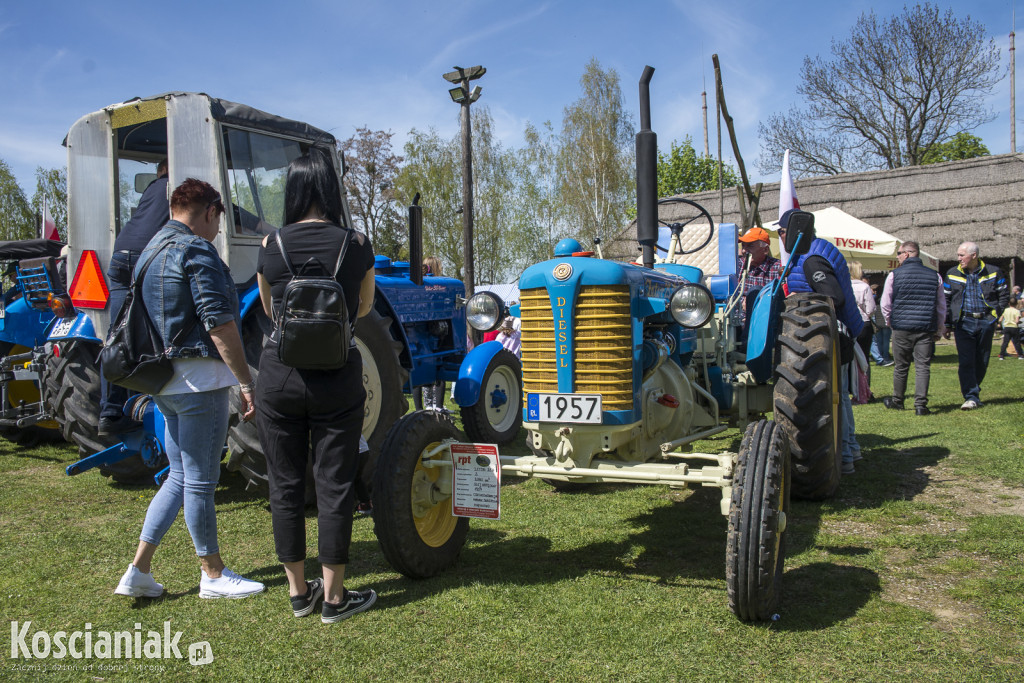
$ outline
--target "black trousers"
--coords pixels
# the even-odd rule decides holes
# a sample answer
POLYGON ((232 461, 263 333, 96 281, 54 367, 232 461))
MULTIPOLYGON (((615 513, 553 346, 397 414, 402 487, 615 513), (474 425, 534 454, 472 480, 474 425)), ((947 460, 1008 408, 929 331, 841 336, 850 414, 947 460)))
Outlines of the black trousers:
POLYGON ((360 467, 359 442, 364 413, 365 392, 362 381, 362 363, 358 350, 350 349, 347 363, 342 369, 326 371, 296 369, 283 365, 278 358, 276 344, 267 343, 261 358, 256 390, 256 416, 258 433, 267 463, 273 529, 277 556, 282 563, 302 561, 306 558, 305 501, 307 462, 310 455, 318 508, 319 561, 324 564, 348 564, 355 496, 354 486, 360 467))

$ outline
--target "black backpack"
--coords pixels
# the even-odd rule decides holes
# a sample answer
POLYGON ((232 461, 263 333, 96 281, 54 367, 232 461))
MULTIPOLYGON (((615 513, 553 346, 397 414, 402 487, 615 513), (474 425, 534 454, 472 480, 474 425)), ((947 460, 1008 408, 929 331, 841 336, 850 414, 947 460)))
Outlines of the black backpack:
MULTIPOLYGON (((160 252, 169 245, 171 241, 166 241, 150 255, 133 278, 125 299, 111 327, 99 357, 102 373, 108 381, 138 392, 148 394, 157 394, 173 376, 173 361, 166 356, 164 343, 147 310, 142 292, 142 284, 149 267, 160 252)), ((175 346, 189 333, 196 323, 195 318, 189 325, 182 329, 172 342, 175 346)))
POLYGON ((352 334, 344 290, 336 278, 351 239, 351 229, 346 231, 333 273, 329 275, 307 275, 297 273, 289 259, 279 231, 275 232, 275 239, 291 278, 286 285, 276 313, 278 357, 283 364, 293 368, 325 370, 342 368, 346 363, 352 334))

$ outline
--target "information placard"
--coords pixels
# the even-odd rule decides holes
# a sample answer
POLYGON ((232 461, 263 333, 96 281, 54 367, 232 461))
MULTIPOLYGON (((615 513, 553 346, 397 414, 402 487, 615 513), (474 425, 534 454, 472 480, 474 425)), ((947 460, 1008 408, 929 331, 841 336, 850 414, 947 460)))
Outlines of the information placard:
POLYGON ((497 445, 491 444, 463 443, 453 443, 450 448, 453 466, 452 514, 455 516, 494 519, 500 519, 500 476, 501 470, 497 445))

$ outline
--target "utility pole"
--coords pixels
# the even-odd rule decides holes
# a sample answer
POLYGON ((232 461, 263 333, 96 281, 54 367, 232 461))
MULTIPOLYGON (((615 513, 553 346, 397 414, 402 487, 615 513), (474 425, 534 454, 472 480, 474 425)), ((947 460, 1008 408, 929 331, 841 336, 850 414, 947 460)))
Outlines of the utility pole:
MULTIPOLYGON (((1010 70, 1010 143, 1012 153, 1016 153, 1015 130, 1015 47, 1014 43, 1015 39, 1015 26, 1012 26, 1009 36, 1010 70)), ((1013 18, 1013 24, 1015 24, 1015 12, 1013 18)))
POLYGON ((448 90, 452 100, 460 105, 462 160, 462 193, 463 201, 462 212, 464 255, 464 274, 467 299, 474 294, 475 286, 473 239, 473 226, 472 151, 470 105, 478 99, 482 90, 478 85, 470 89, 470 81, 480 78, 487 72, 483 66, 464 68, 455 66, 453 71, 442 75, 445 79, 456 86, 448 90))

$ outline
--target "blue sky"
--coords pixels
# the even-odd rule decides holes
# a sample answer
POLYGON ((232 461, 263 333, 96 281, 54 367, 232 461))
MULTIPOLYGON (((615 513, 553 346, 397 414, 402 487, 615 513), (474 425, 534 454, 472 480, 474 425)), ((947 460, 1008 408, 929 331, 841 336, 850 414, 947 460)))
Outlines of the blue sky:
MULTIPOLYGON (((627 107, 637 122, 637 82, 645 63, 657 68, 652 85, 652 122, 662 148, 690 134, 699 150, 703 143, 700 93, 707 83, 712 147, 715 151, 712 53, 720 54, 729 110, 736 122, 742 155, 754 180, 777 181, 778 177, 762 176, 754 165, 759 155, 758 122, 798 102, 795 90, 802 60, 808 55, 828 55, 832 38, 844 39, 860 13, 871 10, 884 17, 903 8, 899 2, 764 2, 684 0, 587 1, 436 0, 432 2, 321 0, 219 2, 65 2, 9 0, 0 4, 0 154, 31 196, 36 166, 55 167, 67 163, 62 139, 77 118, 118 101, 173 90, 200 91, 308 122, 346 139, 360 126, 393 131, 399 150, 410 129, 433 127, 446 136, 456 134, 459 108, 450 101, 442 75, 453 66, 485 65, 488 72, 479 82, 503 144, 519 147, 526 122, 560 124, 563 107, 579 97, 579 77, 591 57, 619 72, 627 107)), ((1001 51, 1005 68, 1014 0, 937 2, 983 23, 1001 51)), ((997 120, 976 131, 994 154, 1010 152, 1008 77, 993 95, 989 104, 997 120)), ((732 161, 728 138, 723 140, 723 154, 732 161)))

